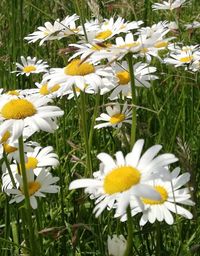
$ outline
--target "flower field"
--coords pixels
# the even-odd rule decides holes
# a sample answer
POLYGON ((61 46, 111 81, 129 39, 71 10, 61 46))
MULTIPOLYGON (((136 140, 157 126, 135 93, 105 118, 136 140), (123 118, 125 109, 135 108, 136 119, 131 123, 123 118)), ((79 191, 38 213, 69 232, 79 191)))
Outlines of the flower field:
POLYGON ((200 89, 199 85, 200 59, 200 8, 197 0, 124 0, 120 1, 104 0, 72 1, 2 0, 0 6, 0 166, 1 175, 0 210, 0 255, 5 256, 29 255, 34 256, 79 256, 83 255, 114 256, 163 256, 167 255, 180 256, 200 255, 200 220, 199 216, 200 176, 200 89))

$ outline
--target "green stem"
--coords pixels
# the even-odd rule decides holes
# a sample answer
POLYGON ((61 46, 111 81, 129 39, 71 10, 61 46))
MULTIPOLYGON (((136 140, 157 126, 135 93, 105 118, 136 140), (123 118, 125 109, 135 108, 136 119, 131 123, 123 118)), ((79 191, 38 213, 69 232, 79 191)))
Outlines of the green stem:
POLYGON ((162 241, 161 234, 160 223, 158 222, 156 226, 156 256, 161 256, 162 255, 161 252, 161 239, 162 241))
POLYGON ((126 250, 124 254, 124 256, 130 256, 134 254, 132 254, 133 250, 133 228, 132 219, 130 206, 128 206, 126 213, 127 211, 127 224, 128 232, 127 245, 126 250))
POLYGON ((33 256, 37 255, 39 256, 36 251, 36 245, 34 235, 34 230, 32 220, 32 213, 30 202, 28 186, 26 171, 25 165, 24 150, 24 145, 23 138, 21 135, 19 139, 18 138, 19 144, 20 163, 22 176, 23 184, 23 191, 25 198, 25 203, 26 221, 27 219, 26 223, 29 233, 30 252, 30 255, 33 256))
POLYGON ((14 188, 16 188, 16 184, 14 179, 12 171, 10 167, 10 164, 8 160, 7 155, 5 152, 4 150, 3 155, 6 166, 7 169, 10 177, 11 179, 12 184, 14 188))
MULTIPOLYGON (((87 43, 88 41, 87 33, 85 27, 85 22, 83 17, 85 16, 83 15, 82 14, 82 8, 81 8, 80 7, 80 1, 76 0, 75 3, 76 1, 76 9, 77 7, 78 14, 80 17, 81 24, 83 28, 85 39, 87 43)), ((81 6, 82 7, 82 4, 81 6)))
MULTIPOLYGON (((9 209, 10 211, 9 205, 8 196, 6 196, 6 200, 5 211, 5 231, 4 238, 7 240, 9 240, 10 232, 10 213, 9 209)), ((5 250, 4 255, 5 256, 9 255, 8 254, 8 250, 5 250)))
POLYGON ((131 85, 132 101, 132 118, 131 135, 130 146, 132 150, 132 148, 135 142, 136 134, 136 126, 137 122, 136 117, 136 89, 135 84, 134 71, 132 58, 132 54, 130 53, 128 53, 127 58, 129 70, 130 77, 131 81, 131 85))
POLYGON ((100 92, 98 92, 96 96, 96 100, 94 109, 93 114, 93 115, 90 128, 89 139, 89 149, 91 150, 93 136, 94 130, 94 125, 97 114, 98 109, 100 100, 100 92))
POLYGON ((87 119, 86 110, 85 93, 81 91, 80 95, 81 105, 81 115, 83 131, 84 141, 86 153, 87 169, 91 176, 92 171, 92 167, 91 158, 89 142, 88 138, 87 119))

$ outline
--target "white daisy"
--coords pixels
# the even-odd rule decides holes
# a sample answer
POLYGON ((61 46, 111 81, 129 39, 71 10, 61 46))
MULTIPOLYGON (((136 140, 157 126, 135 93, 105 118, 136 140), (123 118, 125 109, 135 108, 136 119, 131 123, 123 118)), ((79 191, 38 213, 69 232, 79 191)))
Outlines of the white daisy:
POLYGON ((104 122, 94 126, 94 128, 99 129, 104 127, 108 127, 121 128, 121 127, 123 123, 127 123, 132 124, 132 112, 129 108, 128 110, 127 102, 124 103, 122 110, 119 103, 117 103, 112 107, 110 106, 106 107, 106 110, 108 114, 104 113, 100 114, 100 117, 96 118, 96 121, 104 121, 104 122))
POLYGON ((56 167, 59 163, 58 159, 58 155, 53 152, 53 147, 49 146, 43 148, 39 146, 37 147, 35 147, 33 151, 26 154, 26 160, 25 165, 27 170, 31 170, 30 169, 34 171, 35 175, 39 175, 40 171, 41 173, 42 168, 52 167, 56 167))
POLYGON ((112 57, 112 52, 109 50, 112 48, 112 44, 110 43, 101 42, 97 42, 92 44, 87 43, 79 44, 71 44, 68 46, 74 47, 76 52, 69 58, 69 61, 80 56, 80 57, 82 60, 86 60, 89 62, 93 63, 98 61, 102 59, 112 57))
POLYGON ((118 235, 120 236, 114 235, 111 237, 112 236, 108 236, 107 242, 108 246, 108 254, 111 256, 123 256, 125 252, 126 248, 127 242, 123 235, 118 235))
POLYGON ((34 43, 39 40, 40 40, 39 46, 40 45, 42 45, 45 41, 54 40, 58 40, 62 38, 75 33, 76 32, 74 26, 76 20, 80 18, 75 14, 71 16, 67 16, 64 20, 60 21, 58 18, 53 24, 49 22, 45 22, 44 27, 40 26, 39 28, 38 26, 38 31, 36 31, 30 34, 24 39, 28 41, 28 43, 34 43))
MULTIPOLYGON (((109 98, 112 100, 117 99, 121 92, 124 97, 131 98, 131 86, 130 75, 128 69, 128 65, 126 61, 123 61, 121 65, 117 64, 113 66, 113 70, 114 69, 116 73, 116 77, 118 78, 118 83, 117 87, 113 90, 109 98)), ((157 71, 155 67, 148 66, 148 64, 139 62, 135 64, 134 63, 133 70, 134 68, 135 86, 140 87, 150 88, 151 86, 151 81, 152 81, 159 78, 158 77, 152 74, 157 71)))
POLYGON ((185 46, 181 48, 179 46, 175 45, 170 45, 169 50, 170 48, 171 52, 169 55, 169 57, 165 58, 164 61, 166 63, 173 64, 175 67, 184 66, 191 64, 195 61, 199 61, 200 59, 200 50, 198 45, 185 46))
POLYGON ((112 16, 109 20, 107 19, 106 19, 100 24, 99 25, 99 29, 96 31, 92 31, 87 33, 88 41, 90 42, 94 42, 94 41, 98 42, 102 42, 107 40, 113 37, 114 35, 122 33, 126 33, 130 31, 131 30, 139 28, 139 26, 144 22, 140 21, 136 22, 137 21, 127 22, 123 19, 124 18, 118 17, 115 21, 112 16))
POLYGON ((158 33, 162 35, 162 36, 168 33, 169 32, 168 27, 169 22, 167 21, 161 21, 157 23, 152 25, 151 27, 147 26, 148 27, 143 27, 139 28, 135 34, 142 35, 146 35, 148 37, 153 37, 155 33, 158 33))
MULTIPOLYGON (((37 202, 36 197, 45 197, 45 193, 58 193, 59 189, 59 186, 54 184, 60 179, 57 177, 52 177, 52 175, 48 172, 42 171, 35 179, 34 172, 30 170, 26 172, 28 173, 27 174, 28 191, 30 198, 30 203, 32 208, 35 209, 37 208, 37 202)), ((15 202, 18 203, 22 202, 25 198, 23 190, 23 184, 22 177, 18 174, 16 174, 16 178, 20 187, 17 189, 8 189, 4 191, 10 195, 14 195, 12 199, 10 200, 10 204, 15 202)))
POLYGON ((29 55, 26 60, 24 56, 21 56, 21 58, 22 64, 18 63, 16 63, 17 69, 16 71, 12 71, 12 73, 17 73, 17 77, 19 75, 24 75, 29 76, 31 74, 39 73, 43 73, 48 72, 47 68, 49 67, 47 63, 48 62, 46 62, 42 60, 37 60, 37 58, 36 57, 32 58, 29 55))
POLYGON ((29 126, 34 132, 41 130, 48 132, 53 132, 57 127, 56 122, 56 118, 63 115, 64 113, 60 108, 56 106, 51 106, 47 104, 52 101, 48 98, 44 97, 40 97, 37 95, 31 95, 26 97, 18 98, 20 97, 15 98, 11 98, 6 95, 0 95, 0 135, 2 135, 7 131, 11 132, 10 141, 13 141, 20 137, 23 133, 25 127, 27 130, 29 126))
POLYGON ((113 54, 113 58, 110 60, 118 58, 120 59, 124 56, 129 52, 136 53, 137 51, 138 53, 142 46, 141 41, 141 40, 137 38, 137 40, 135 40, 133 35, 132 33, 128 33, 125 37, 126 38, 118 37, 116 39, 115 44, 112 49, 113 54))
MULTIPOLYGON (((25 166, 27 171, 32 170, 37 177, 39 175, 41 171, 46 171, 48 172, 50 167, 56 167, 59 163, 57 154, 53 153, 53 149, 50 145, 44 148, 37 146, 35 148, 31 147, 26 143, 24 144, 25 150, 24 148, 25 154, 25 166)), ((3 172, 2 179, 2 183, 3 183, 2 187, 4 190, 13 188, 13 187, 9 173, 7 169, 3 172)), ((15 160, 13 165, 12 163, 10 166, 14 178, 17 173, 21 173, 18 169, 18 165, 15 160)), ((20 166, 19 156, 17 159, 16 159, 20 166)), ((17 183, 18 182, 15 177, 15 182, 17 183)), ((17 147, 16 150, 18 150, 18 149, 17 147)), ((18 154, 20 153, 17 151, 18 154)))
MULTIPOLYGON (((8 130, 1 136, 0 137, 0 144, 3 148, 3 150, 6 154, 9 161, 15 160, 19 162, 19 147, 18 140, 14 141, 10 140, 11 136, 11 134, 8 130)), ((27 132, 25 127, 23 132, 24 146, 24 152, 32 152, 33 150, 33 144, 34 146, 34 147, 38 145, 36 142, 25 142, 25 140, 33 134, 33 130, 27 132), (24 133, 25 131, 25 135, 24 133), (28 133, 28 137, 27 135, 28 133)))
POLYGON ((185 0, 178 0, 172 1, 174 0, 168 0, 168 3, 167 1, 163 1, 163 3, 155 3, 152 5, 152 9, 155 10, 172 10, 178 8, 179 8, 187 1, 185 0))
MULTIPOLYGON (((132 210, 132 216, 142 211, 142 216, 140 220, 140 225, 145 225, 148 221, 153 224, 156 220, 160 221, 164 221, 169 225, 173 224, 174 220, 171 212, 178 214, 186 218, 190 219, 194 216, 187 210, 178 204, 188 205, 193 206, 194 202, 190 200, 191 196, 188 188, 180 188, 188 182, 190 178, 190 173, 185 173, 179 176, 180 168, 175 168, 170 175, 170 179, 166 180, 156 179, 153 181, 147 183, 153 186, 156 191, 160 194, 161 198, 160 200, 151 200, 144 198, 141 199, 144 205, 141 207, 137 205, 136 201, 132 202, 131 206, 132 210)), ((126 218, 125 214, 122 219, 123 222, 126 218)))
POLYGON ((187 24, 184 25, 187 30, 192 30, 193 29, 200 28, 200 22, 196 21, 191 22, 193 23, 187 24))
POLYGON ((100 166, 100 171, 98 171, 93 174, 94 178, 76 180, 71 182, 69 189, 86 188, 86 192, 90 193, 93 199, 96 199, 96 205, 93 212, 96 213, 96 217, 100 215, 107 206, 110 209, 114 207, 118 216, 124 214, 128 205, 129 205, 130 201, 133 196, 139 197, 143 197, 155 200, 160 200, 160 197, 151 186, 144 184, 146 181, 151 180, 153 173, 161 174, 166 165, 176 162, 177 158, 172 154, 163 154, 156 157, 162 146, 156 145, 150 148, 141 156, 144 140, 138 140, 133 147, 132 151, 124 157, 121 151, 116 153, 116 161, 109 154, 103 153, 98 154, 97 158, 102 162, 100 166))
POLYGON ((74 85, 80 89, 80 90, 84 91, 85 87, 88 86, 93 89, 93 91, 97 93, 99 90, 103 93, 110 91, 114 86, 115 80, 114 73, 110 67, 97 67, 91 63, 85 61, 85 63, 79 59, 73 59, 67 66, 63 68, 59 68, 51 69, 49 75, 46 75, 42 82, 43 83, 48 82, 49 89, 56 84, 63 83, 62 91, 72 89, 74 85))
MULTIPOLYGON (((43 96, 46 96, 50 98, 54 98, 59 97, 59 91, 62 86, 62 84, 56 84, 50 88, 49 89, 48 83, 37 83, 36 81, 35 85, 36 85, 38 89, 33 89, 35 94, 36 93, 37 93, 43 96)), ((44 75, 43 78, 45 77, 44 75)))

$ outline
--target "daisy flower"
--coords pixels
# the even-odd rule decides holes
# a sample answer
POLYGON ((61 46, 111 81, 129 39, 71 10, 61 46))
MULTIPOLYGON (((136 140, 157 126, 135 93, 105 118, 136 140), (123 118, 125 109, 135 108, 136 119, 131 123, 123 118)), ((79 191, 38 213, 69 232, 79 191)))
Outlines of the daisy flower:
POLYGON ((29 76, 31 74, 39 73, 43 73, 48 72, 47 68, 49 67, 47 63, 47 62, 41 60, 37 60, 37 58, 36 57, 32 58, 29 55, 26 60, 24 56, 21 56, 21 58, 22 64, 18 63, 16 63, 17 69, 16 71, 12 71, 12 73, 17 73, 17 77, 19 75, 24 75, 29 76))
POLYGON ((118 37, 116 39, 115 44, 112 49, 113 53, 113 58, 111 59, 116 59, 116 58, 120 59, 124 56, 129 52, 135 53, 139 51, 141 49, 142 45, 140 40, 135 40, 133 35, 132 33, 128 33, 125 37, 126 38, 118 37))
POLYGON ((27 152, 26 156, 26 160, 25 165, 27 170, 33 170, 36 176, 41 172, 42 168, 52 167, 56 167, 59 163, 58 159, 58 155, 53 152, 53 148, 52 146, 48 146, 43 148, 39 146, 37 148, 36 146, 32 152, 27 152))
POLYGON ((56 122, 56 118, 63 115, 64 113, 60 108, 56 106, 51 106, 47 104, 51 102, 51 99, 44 97, 40 97, 37 95, 32 95, 25 97, 21 97, 11 98, 6 95, 0 95, 0 135, 3 135, 8 130, 11 134, 10 141, 13 141, 17 139, 23 134, 24 128, 28 129, 28 127, 35 132, 40 130, 48 132, 53 132, 57 127, 56 122))
MULTIPOLYGON (((59 186, 54 184, 60 179, 58 177, 54 177, 48 172, 40 172, 40 173, 35 179, 34 172, 30 170, 26 172, 28 173, 27 174, 28 191, 30 198, 30 203, 32 208, 35 209, 37 208, 37 202, 36 197, 45 197, 45 193, 58 193, 59 189, 59 186)), ((9 201, 10 204, 15 202, 18 203, 22 202, 25 198, 23 190, 23 181, 21 176, 17 173, 15 176, 18 182, 19 186, 17 189, 8 189, 4 191, 10 195, 13 195, 13 198, 9 201)))
POLYGON ((196 28, 200 28, 200 22, 196 21, 191 22, 193 23, 187 24, 184 25, 187 30, 196 29, 196 28))
POLYGON ((114 256, 123 256, 125 252, 126 248, 127 242, 123 235, 118 235, 120 236, 114 235, 111 237, 112 236, 108 236, 107 242, 108 246, 108 254, 114 256))
POLYGON ((115 79, 112 69, 113 68, 107 67, 97 67, 91 63, 85 61, 85 62, 79 59, 73 59, 67 66, 63 68, 59 68, 51 69, 49 75, 46 75, 42 82, 43 83, 47 82, 48 81, 49 88, 50 88, 56 84, 65 83, 65 84, 66 85, 62 86, 62 90, 68 90, 73 88, 73 86, 77 87, 81 90, 84 91, 85 87, 89 86, 93 88, 94 92, 98 92, 100 90, 106 91, 106 92, 110 90, 114 87, 115 79))
POLYGON ((39 40, 40 40, 39 46, 40 45, 42 45, 45 41, 54 40, 58 40, 62 38, 75 33, 74 23, 79 17, 75 14, 71 16, 67 16, 64 20, 60 21, 58 18, 53 24, 49 22, 45 22, 44 27, 42 26, 38 27, 38 30, 30 34, 27 37, 23 38, 29 42, 27 43, 34 43, 39 40))
POLYGON ((112 57, 112 53, 110 49, 112 49, 112 44, 110 43, 101 42, 97 42, 92 44, 87 43, 79 44, 71 44, 68 46, 74 47, 76 52, 69 58, 69 62, 70 61, 75 58, 79 57, 83 60, 85 60, 85 58, 88 62, 92 62, 93 63, 101 60, 102 59, 112 57))
MULTIPOLYGON (((6 154, 9 161, 15 160, 19 162, 19 147, 18 140, 14 141, 10 140, 11 136, 11 132, 8 131, 8 129, 5 133, 0 136, 0 144, 2 148, 3 146, 3 150, 6 154)), ((33 145, 35 146, 38 144, 35 142, 25 142, 26 139, 31 136, 34 132, 31 128, 31 130, 25 128, 23 132, 24 146, 24 152, 28 152, 33 151, 33 145)))
POLYGON ((181 48, 178 46, 176 46, 170 45, 169 50, 170 48, 171 52, 169 55, 169 57, 165 58, 164 61, 166 63, 172 64, 176 67, 189 65, 190 64, 195 61, 199 61, 200 59, 200 50, 198 45, 192 46, 185 46, 181 48))
POLYGON ((179 8, 187 1, 185 0, 178 0, 172 1, 174 0, 168 0, 168 3, 167 1, 163 1, 163 3, 155 3, 152 5, 152 9, 155 10, 170 10, 172 11, 174 9, 179 8))
MULTIPOLYGON (((190 219, 193 217, 191 213, 179 204, 194 206, 194 202, 190 200, 191 196, 188 188, 181 188, 190 180, 190 173, 185 173, 180 176, 180 168, 175 168, 170 175, 170 179, 166 180, 156 179, 147 183, 148 184, 153 186, 156 191, 160 194, 161 198, 160 200, 150 200, 146 198, 140 198, 143 204, 142 208, 134 201, 131 206, 132 210, 132 216, 142 211, 142 216, 140 220, 140 225, 143 226, 148 222, 153 223, 157 220, 160 222, 163 221, 170 225, 174 223, 174 219, 171 212, 178 214, 188 219, 190 219)), ((126 219, 125 215, 122 219, 122 221, 126 219)))
POLYGON ((122 110, 119 103, 117 103, 112 107, 110 106, 106 107, 107 114, 105 113, 103 113, 99 116, 101 117, 96 118, 96 121, 104 121, 104 122, 94 126, 94 128, 99 129, 104 127, 108 127, 121 128, 122 124, 123 123, 127 123, 132 124, 132 119, 131 121, 132 116, 132 112, 127 106, 127 102, 124 103, 122 110))
MULTIPOLYGON (((54 98, 59 97, 59 91, 62 86, 62 84, 56 84, 50 88, 49 89, 48 83, 38 83, 36 82, 35 84, 38 89, 33 89, 33 92, 37 93, 43 96, 46 96, 50 98, 54 98)), ((43 78, 45 77, 44 75, 43 78)))
POLYGON ((108 207, 110 209, 115 208, 118 215, 119 216, 125 213, 127 206, 129 205, 132 198, 142 197, 157 200, 161 200, 159 193, 155 192, 152 186, 145 184, 148 180, 151 180, 153 173, 158 175, 163 172, 165 166, 177 161, 177 158, 172 154, 164 154, 156 156, 163 146, 159 145, 156 145, 150 148, 141 156, 144 143, 144 140, 140 139, 135 143, 131 152, 124 157, 121 151, 115 153, 116 159, 115 161, 108 153, 101 153, 96 156, 101 162, 99 171, 93 173, 94 178, 76 180, 71 182, 69 189, 86 188, 85 191, 92 195, 92 199, 96 199, 96 205, 93 211, 97 217, 102 213, 104 209, 108 207))
POLYGON ((148 27, 143 27, 139 28, 135 34, 142 35, 146 35, 147 37, 151 37, 156 33, 162 34, 163 35, 168 33, 169 32, 168 27, 169 22, 167 21, 161 21, 157 23, 152 25, 151 27, 147 26, 148 27))
POLYGON ((92 31, 88 33, 87 32, 88 41, 91 42, 102 42, 107 40, 113 37, 114 35, 122 33, 126 33, 130 31, 131 30, 139 28, 139 26, 144 22, 140 21, 136 22, 137 21, 127 22, 123 19, 124 18, 118 17, 115 21, 112 16, 109 20, 107 19, 106 19, 100 24, 99 25, 99 29, 96 31, 92 31))
MULTIPOLYGON (((109 98, 112 100, 118 98, 119 94, 122 93, 122 95, 128 98, 131 98, 131 84, 129 71, 127 62, 123 61, 121 65, 117 64, 113 66, 113 70, 114 69, 116 73, 116 77, 118 78, 118 84, 114 90, 112 92, 109 98)), ((139 62, 135 64, 134 63, 133 70, 134 68, 135 86, 140 87, 150 88, 151 87, 151 83, 149 83, 153 80, 158 79, 158 77, 152 74, 157 71, 155 67, 148 66, 148 64, 139 62)))
MULTIPOLYGON (((26 142, 25 145, 25 166, 27 171, 32 170, 37 177, 39 175, 41 171, 46 171, 48 172, 50 167, 56 167, 59 163, 57 154, 53 153, 53 148, 50 146, 43 148, 39 146, 34 147, 36 148, 32 148, 26 142), (27 144, 30 147, 28 148, 27 149, 27 144)), ((2 183, 3 183, 2 187, 4 190, 10 188, 8 189, 13 188, 10 176, 7 170, 6 169, 2 176, 2 183)), ((13 165, 11 163, 10 167, 14 177, 15 177, 16 174, 20 172, 19 170, 18 172, 18 165, 15 160, 13 165)), ((20 158, 16 159, 20 167, 19 159, 20 158)), ((17 181, 15 178, 15 182, 17 183, 17 181)))

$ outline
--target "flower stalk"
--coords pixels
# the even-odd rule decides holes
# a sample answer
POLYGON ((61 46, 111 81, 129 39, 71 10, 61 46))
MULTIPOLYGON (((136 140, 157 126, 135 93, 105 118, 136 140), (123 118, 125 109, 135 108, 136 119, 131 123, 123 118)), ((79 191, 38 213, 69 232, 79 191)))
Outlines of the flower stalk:
POLYGON ((128 63, 129 71, 131 81, 131 85, 132 103, 132 118, 131 135, 130 144, 130 148, 131 150, 135 142, 136 134, 136 126, 137 122, 136 117, 136 89, 135 84, 134 71, 132 58, 132 54, 130 53, 127 54, 127 59, 128 63))
POLYGON ((30 202, 28 186, 27 179, 25 163, 24 152, 24 147, 23 136, 20 136, 18 140, 19 142, 19 148, 20 160, 21 172, 23 183, 23 191, 25 198, 25 203, 26 221, 26 225, 28 229, 29 238, 28 238, 30 246, 30 255, 33 256, 37 255, 39 256, 36 251, 36 245, 34 235, 34 229, 32 221, 32 213, 30 202))

